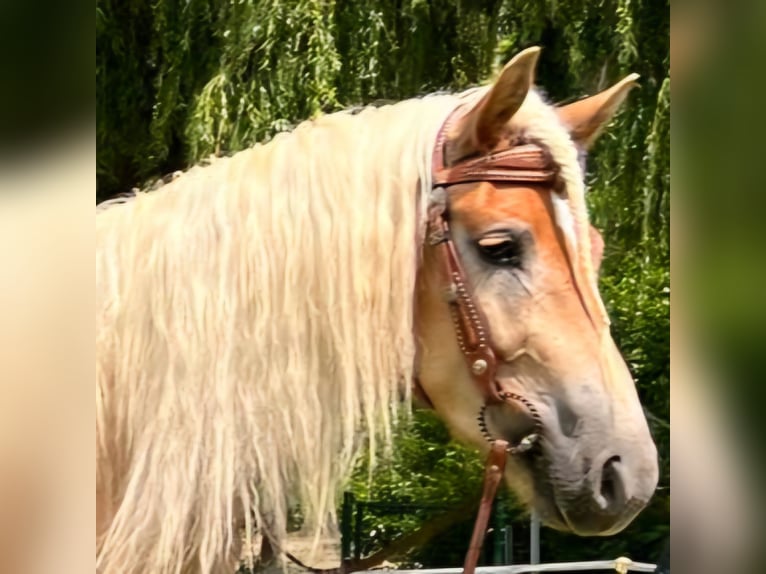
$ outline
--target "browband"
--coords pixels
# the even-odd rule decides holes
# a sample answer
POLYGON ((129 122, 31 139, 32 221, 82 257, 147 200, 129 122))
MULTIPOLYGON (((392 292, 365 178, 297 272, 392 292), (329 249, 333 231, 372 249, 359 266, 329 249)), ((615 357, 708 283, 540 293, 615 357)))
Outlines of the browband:
POLYGON ((502 138, 491 152, 480 156, 461 159, 450 165, 445 164, 445 160, 449 134, 466 115, 466 108, 462 106, 452 112, 442 126, 438 134, 432 158, 432 187, 444 187, 461 183, 490 182, 525 183, 541 183, 552 182, 556 176, 555 164, 547 150, 537 144, 514 138, 502 138))

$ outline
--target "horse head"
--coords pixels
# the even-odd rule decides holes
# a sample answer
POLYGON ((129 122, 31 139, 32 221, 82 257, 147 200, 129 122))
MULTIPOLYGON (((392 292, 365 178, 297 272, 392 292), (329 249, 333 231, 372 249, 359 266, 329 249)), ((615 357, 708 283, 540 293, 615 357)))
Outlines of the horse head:
POLYGON ((458 437, 487 448, 477 417, 483 410, 487 433, 515 444, 539 427, 539 439, 531 450, 512 457, 506 469, 507 482, 528 506, 538 511, 545 524, 582 535, 610 535, 626 527, 651 498, 658 480, 657 452, 630 373, 609 332, 608 320, 595 282, 604 244, 598 232, 587 223, 580 159, 610 119, 636 81, 632 75, 597 95, 558 108, 545 104, 531 87, 539 49, 533 48, 520 53, 503 70, 494 84, 467 100, 457 120, 443 130, 442 164, 447 168, 499 153, 521 143, 536 143, 549 154, 556 174, 547 181, 501 181, 491 178, 447 184, 444 190, 450 237, 462 267, 474 305, 484 319, 496 361, 492 383, 499 392, 524 397, 524 405, 499 401, 488 405, 465 359, 447 301, 438 245, 426 244, 418 279, 417 320, 419 347, 418 380, 433 406, 458 437))

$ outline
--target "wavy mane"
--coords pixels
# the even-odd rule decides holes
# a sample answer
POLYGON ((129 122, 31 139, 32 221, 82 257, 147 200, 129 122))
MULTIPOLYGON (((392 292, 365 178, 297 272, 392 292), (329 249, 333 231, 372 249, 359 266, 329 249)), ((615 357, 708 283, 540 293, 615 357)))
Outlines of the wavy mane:
POLYGON ((205 572, 221 570, 220 557, 238 552, 239 528, 245 526, 247 547, 256 531, 280 545, 285 535, 289 500, 299 503, 307 527, 317 532, 334 520, 338 491, 366 440, 373 454, 387 440, 399 406, 408 399, 415 349, 413 337, 413 294, 430 181, 432 144, 443 120, 458 101, 452 96, 433 96, 351 114, 337 113, 304 123, 293 132, 202 168, 195 168, 159 189, 98 211, 96 270, 99 315, 97 319, 97 494, 106 514, 115 516, 97 544, 97 570, 105 572, 166 574, 188 568, 205 572))

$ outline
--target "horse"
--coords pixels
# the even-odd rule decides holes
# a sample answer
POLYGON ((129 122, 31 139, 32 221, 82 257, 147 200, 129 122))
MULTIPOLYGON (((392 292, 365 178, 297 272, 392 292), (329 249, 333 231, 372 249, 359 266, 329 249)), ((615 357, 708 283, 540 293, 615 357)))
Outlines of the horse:
POLYGON ((370 452, 371 463, 391 449, 392 428, 406 418, 416 395, 434 409, 456 437, 487 454, 491 440, 503 439, 513 446, 504 481, 548 526, 580 535, 611 535, 624 529, 650 500, 658 481, 657 453, 632 377, 610 333, 609 320, 596 283, 604 241, 588 221, 583 171, 585 154, 637 82, 635 74, 592 96, 558 107, 546 101, 533 84, 540 49, 533 46, 513 57, 491 84, 453 94, 432 94, 382 106, 322 115, 264 143, 188 171, 158 189, 98 209, 96 218, 97 338, 97 571, 122 573, 231 572, 258 535, 281 549, 291 508, 299 507, 306 529, 317 533, 336 520, 337 495, 362 451, 370 452))

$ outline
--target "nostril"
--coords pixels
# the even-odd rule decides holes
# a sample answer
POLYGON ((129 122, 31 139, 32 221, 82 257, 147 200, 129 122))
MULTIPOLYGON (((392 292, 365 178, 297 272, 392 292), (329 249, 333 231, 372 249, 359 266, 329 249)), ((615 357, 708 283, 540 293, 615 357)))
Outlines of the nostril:
POLYGON ((620 504, 623 496, 623 488, 620 475, 616 467, 621 461, 620 456, 611 456, 604 464, 601 475, 600 488, 595 498, 603 510, 620 504))

